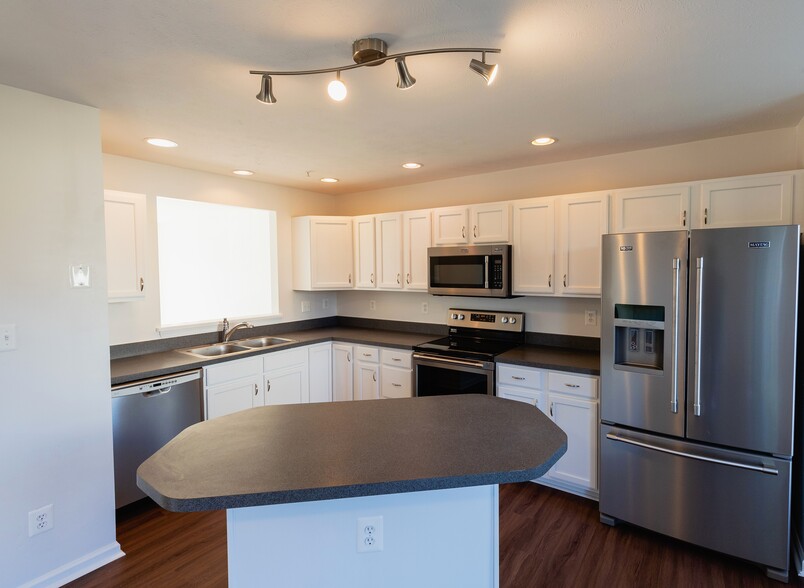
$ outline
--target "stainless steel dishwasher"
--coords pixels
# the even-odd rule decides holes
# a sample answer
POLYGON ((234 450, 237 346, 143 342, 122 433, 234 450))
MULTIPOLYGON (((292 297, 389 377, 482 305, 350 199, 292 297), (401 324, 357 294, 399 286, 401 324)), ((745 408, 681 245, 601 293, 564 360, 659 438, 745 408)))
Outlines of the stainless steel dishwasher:
POLYGON ((136 471, 139 465, 185 428, 203 420, 203 395, 200 370, 171 374, 171 375, 128 383, 112 387, 113 441, 115 479, 115 500, 117 509, 146 496, 136 485, 136 471))

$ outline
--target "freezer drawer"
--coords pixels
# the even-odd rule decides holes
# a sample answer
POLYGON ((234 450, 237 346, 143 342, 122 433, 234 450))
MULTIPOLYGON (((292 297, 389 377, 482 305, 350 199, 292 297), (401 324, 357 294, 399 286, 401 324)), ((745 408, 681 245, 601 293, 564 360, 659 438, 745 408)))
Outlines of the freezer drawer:
POLYGON ((640 433, 627 429, 601 425, 601 454, 600 510, 602 514, 698 545, 764 565, 786 573, 789 559, 791 463, 787 460, 718 449, 693 443, 640 433))

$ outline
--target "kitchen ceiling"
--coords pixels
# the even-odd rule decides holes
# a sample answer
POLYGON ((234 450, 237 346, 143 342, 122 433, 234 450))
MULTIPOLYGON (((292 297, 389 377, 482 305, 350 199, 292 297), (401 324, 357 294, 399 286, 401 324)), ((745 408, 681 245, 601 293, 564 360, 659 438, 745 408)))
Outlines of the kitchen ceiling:
POLYGON ((139 0, 135 2, 100 0, 4 0, 0 9, 0 83, 101 108, 103 152, 226 175, 241 168, 255 171, 251 179, 326 193, 339 194, 797 125, 804 115, 804 3, 797 0, 667 0, 405 0, 273 0, 139 0), (501 47, 502 53, 487 60, 501 64, 496 82, 490 87, 467 67, 473 54, 409 57, 406 64, 419 83, 404 92, 397 89, 394 62, 342 73, 350 95, 339 104, 326 96, 330 75, 273 78, 274 105, 256 101, 261 79, 248 71, 324 68, 351 64, 351 41, 369 35, 386 40, 389 53, 444 47, 501 47), (142 139, 157 136, 177 140, 179 148, 158 150, 142 139), (529 141, 542 134, 559 138, 551 147, 533 147, 529 141), (421 170, 405 170, 401 163, 422 162, 421 170), (341 179, 338 184, 321 184, 324 175, 341 179))

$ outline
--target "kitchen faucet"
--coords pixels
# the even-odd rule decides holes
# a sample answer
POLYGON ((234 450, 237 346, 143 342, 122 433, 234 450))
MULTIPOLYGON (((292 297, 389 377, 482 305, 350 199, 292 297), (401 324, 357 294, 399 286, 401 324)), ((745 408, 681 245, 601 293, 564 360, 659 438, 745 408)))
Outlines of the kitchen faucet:
POLYGON ((233 334, 238 330, 242 328, 253 328, 253 324, 244 321, 236 324, 233 327, 229 328, 229 323, 227 318, 224 318, 222 328, 222 342, 228 342, 233 334))

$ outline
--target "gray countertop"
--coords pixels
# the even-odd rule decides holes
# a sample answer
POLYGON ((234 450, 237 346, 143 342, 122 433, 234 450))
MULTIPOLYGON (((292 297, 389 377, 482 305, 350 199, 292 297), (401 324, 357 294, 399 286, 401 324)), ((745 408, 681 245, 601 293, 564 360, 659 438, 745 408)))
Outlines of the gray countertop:
MULTIPOLYGON (((398 348, 410 350, 413 346, 433 340, 436 336, 429 334, 362 328, 340 327, 331 327, 281 333, 277 336, 294 339, 293 343, 256 351, 248 354, 209 358, 195 357, 179 351, 164 351, 111 360, 111 382, 113 386, 147 378, 156 377, 187 370, 197 369, 203 366, 321 342, 335 341, 398 348)), ((599 353, 562 348, 531 345, 524 345, 496 357, 497 362, 595 375, 599 375, 599 353)))
POLYGON ((526 481, 543 475, 566 452, 567 436, 539 410, 527 404, 483 395, 451 396, 259 407, 210 420, 187 428, 141 465, 137 472, 138 486, 166 510, 185 512, 332 499, 526 481))

